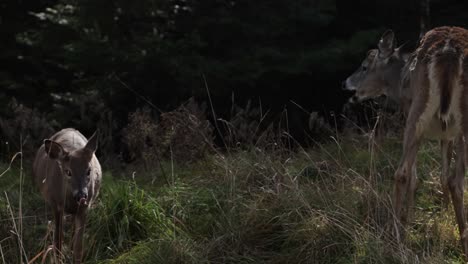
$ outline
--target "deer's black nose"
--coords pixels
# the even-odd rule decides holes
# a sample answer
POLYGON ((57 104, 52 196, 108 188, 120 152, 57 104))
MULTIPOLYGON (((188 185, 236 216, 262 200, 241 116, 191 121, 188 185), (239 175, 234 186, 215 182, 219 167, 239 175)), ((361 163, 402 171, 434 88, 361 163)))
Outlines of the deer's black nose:
POLYGON ((86 200, 88 196, 88 194, 87 193, 83 191, 80 191, 76 194, 75 199, 78 203, 81 199, 85 199, 86 200))
POLYGON ((346 90, 346 81, 342 81, 341 86, 341 88, 342 90, 346 90))

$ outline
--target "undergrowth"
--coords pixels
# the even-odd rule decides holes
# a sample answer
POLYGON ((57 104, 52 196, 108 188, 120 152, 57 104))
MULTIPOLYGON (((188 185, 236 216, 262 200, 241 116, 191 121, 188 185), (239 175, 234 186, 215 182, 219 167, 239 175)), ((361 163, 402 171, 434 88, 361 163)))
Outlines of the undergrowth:
MULTIPOLYGON (((294 151, 279 148, 274 151, 267 151, 253 147, 224 152, 212 152, 191 163, 178 163, 169 159, 150 166, 137 166, 121 171, 106 172, 100 196, 88 218, 85 241, 86 263, 120 264, 147 263, 392 263, 462 263, 462 252, 458 241, 459 237, 452 208, 444 209, 439 184, 440 168, 437 143, 428 141, 421 149, 418 158, 418 171, 419 179, 414 220, 406 228, 407 239, 402 243, 397 243, 388 231, 393 223, 390 201, 393 175, 401 152, 399 138, 387 138, 377 144, 362 137, 340 137, 307 150, 299 148, 294 151)), ((20 182, 20 171, 15 161, 13 168, 1 167, 6 172, 0 178, 2 189, 0 197, 0 250, 2 263, 18 263, 34 257, 51 243, 50 212, 30 180, 30 171, 27 167, 23 173, 24 181, 20 182)), ((70 240, 70 224, 67 228, 66 242, 70 240)))

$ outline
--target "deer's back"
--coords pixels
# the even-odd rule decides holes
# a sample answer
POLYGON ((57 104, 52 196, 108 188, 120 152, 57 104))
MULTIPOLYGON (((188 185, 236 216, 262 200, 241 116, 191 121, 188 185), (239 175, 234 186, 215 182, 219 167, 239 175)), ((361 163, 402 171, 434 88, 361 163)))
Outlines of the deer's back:
POLYGON ((416 51, 418 55, 418 60, 422 60, 425 62, 429 62, 434 55, 441 51, 445 48, 452 49, 451 51, 457 53, 466 57, 468 54, 468 30, 460 27, 451 27, 445 26, 436 28, 428 32, 421 40, 419 47, 416 51))

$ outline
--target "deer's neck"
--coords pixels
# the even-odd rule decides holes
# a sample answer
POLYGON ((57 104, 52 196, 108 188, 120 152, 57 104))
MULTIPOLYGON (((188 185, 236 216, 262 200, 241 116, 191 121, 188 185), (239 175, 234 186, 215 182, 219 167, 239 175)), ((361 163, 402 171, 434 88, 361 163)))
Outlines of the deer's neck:
POLYGON ((411 64, 414 58, 413 54, 407 56, 409 57, 406 61, 402 61, 402 65, 401 70, 397 79, 398 81, 393 84, 395 88, 393 94, 387 96, 389 97, 400 105, 402 110, 406 113, 408 113, 411 102, 412 95, 412 91, 410 89, 409 80, 410 70, 411 64))

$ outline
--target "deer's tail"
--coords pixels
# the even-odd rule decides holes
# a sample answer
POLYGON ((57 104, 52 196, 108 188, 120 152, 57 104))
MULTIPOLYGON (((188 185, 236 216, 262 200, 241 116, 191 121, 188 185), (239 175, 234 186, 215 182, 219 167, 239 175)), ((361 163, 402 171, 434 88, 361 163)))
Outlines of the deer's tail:
POLYGON ((437 87, 440 94, 439 117, 442 123, 442 127, 445 129, 451 117, 452 112, 455 111, 453 102, 458 99, 453 97, 461 96, 461 89, 460 80, 463 68, 462 65, 462 53, 458 52, 455 48, 450 45, 450 40, 447 41, 444 47, 433 55, 430 65, 430 69, 431 79, 430 77, 431 86, 437 87))

